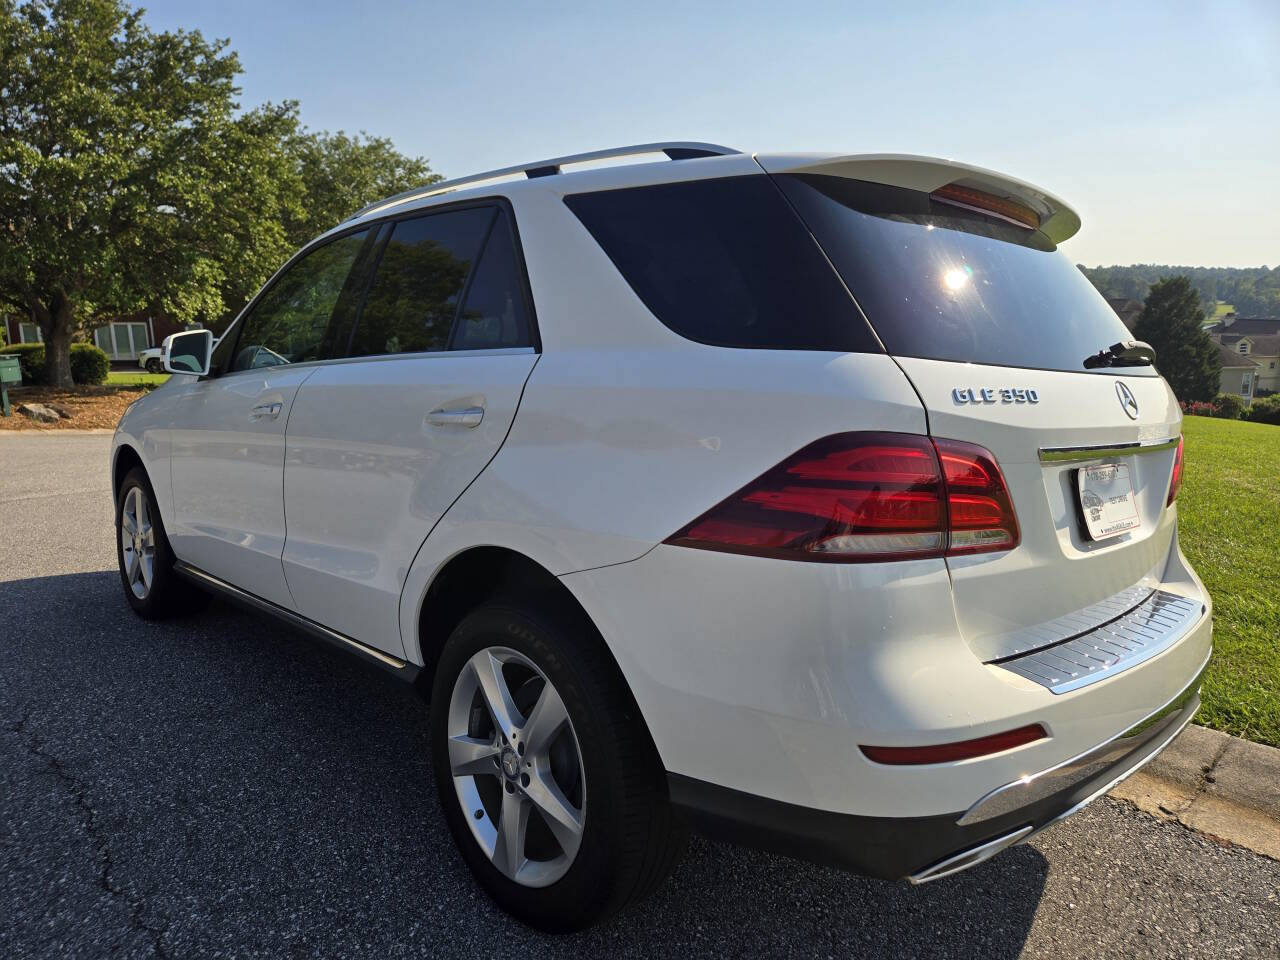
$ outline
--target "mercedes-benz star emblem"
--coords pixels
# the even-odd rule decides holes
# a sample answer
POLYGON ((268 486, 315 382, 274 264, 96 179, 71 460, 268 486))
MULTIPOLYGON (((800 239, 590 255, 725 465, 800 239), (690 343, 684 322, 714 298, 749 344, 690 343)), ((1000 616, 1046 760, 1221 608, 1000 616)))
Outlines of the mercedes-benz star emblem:
POLYGON ((1139 410, 1137 402, 1132 392, 1125 383, 1121 381, 1117 381, 1115 385, 1116 392, 1123 409, 1130 419, 1137 419, 1139 414, 1139 410))

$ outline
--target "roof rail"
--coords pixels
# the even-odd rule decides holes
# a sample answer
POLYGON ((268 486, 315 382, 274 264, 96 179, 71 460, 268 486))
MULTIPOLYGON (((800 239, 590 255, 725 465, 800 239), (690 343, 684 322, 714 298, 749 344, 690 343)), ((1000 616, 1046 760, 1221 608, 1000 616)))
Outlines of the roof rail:
POLYGON ((685 141, 674 141, 630 145, 553 158, 499 169, 456 179, 429 184, 400 193, 362 208, 343 222, 349 222, 372 212, 390 208, 412 200, 424 198, 456 189, 521 174, 530 179, 559 174, 562 166, 601 160, 663 152, 670 160, 679 160, 736 154, 742 152, 729 147, 708 143, 685 141))

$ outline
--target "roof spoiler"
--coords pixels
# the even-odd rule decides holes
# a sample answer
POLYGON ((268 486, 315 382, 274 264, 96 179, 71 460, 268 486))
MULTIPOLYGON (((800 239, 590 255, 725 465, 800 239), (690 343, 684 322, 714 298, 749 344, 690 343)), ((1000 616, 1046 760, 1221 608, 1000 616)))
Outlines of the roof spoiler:
POLYGON ((1038 230, 1056 245, 1076 234, 1082 225, 1079 216, 1059 198, 1036 186, 991 170, 943 159, 899 154, 833 155, 776 155, 757 155, 757 160, 768 173, 803 173, 842 177, 902 187, 932 194, 945 187, 973 190, 1031 209, 1038 219, 1038 230))

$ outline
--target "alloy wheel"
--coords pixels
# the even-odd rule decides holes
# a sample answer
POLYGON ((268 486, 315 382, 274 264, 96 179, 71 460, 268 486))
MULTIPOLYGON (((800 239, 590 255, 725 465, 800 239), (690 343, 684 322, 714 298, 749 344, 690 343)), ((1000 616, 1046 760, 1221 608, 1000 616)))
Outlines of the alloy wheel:
POLYGON ((527 656, 506 647, 487 647, 470 658, 456 678, 449 706, 447 727, 449 766, 458 798, 475 840, 500 873, 525 887, 544 887, 556 882, 570 869, 580 845, 585 821, 585 782, 580 744, 560 695, 544 672, 527 656))
POLYGON ((133 486, 127 493, 121 514, 120 527, 120 538, 126 581, 137 599, 146 599, 151 590, 154 575, 155 549, 155 532, 150 515, 148 496, 141 486, 133 486))

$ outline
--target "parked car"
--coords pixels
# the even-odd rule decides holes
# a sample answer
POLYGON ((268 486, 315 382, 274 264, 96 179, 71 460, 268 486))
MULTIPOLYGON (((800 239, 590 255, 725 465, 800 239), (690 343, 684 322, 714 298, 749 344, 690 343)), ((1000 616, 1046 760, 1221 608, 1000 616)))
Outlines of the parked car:
POLYGON ((429 743, 440 803, 462 857, 495 901, 531 926, 563 931, 590 924, 654 889, 677 859, 689 828, 881 877, 926 882, 971 867, 1072 813, 1148 761, 1191 720, 1211 644, 1210 599, 1178 547, 1176 499, 1183 470, 1180 409, 1152 359, 1057 246, 1080 228, 1078 216, 1050 192, 998 173, 955 162, 894 155, 751 155, 707 144, 669 143, 561 158, 425 187, 373 205, 306 246, 269 281, 215 348, 207 331, 178 334, 165 343, 169 384, 131 405, 111 451, 121 577, 127 602, 145 619, 190 611, 205 590, 234 599, 414 682, 430 697, 429 743), (1082 509, 1086 482, 1101 506, 1082 509))
POLYGON ((154 347, 143 350, 138 354, 138 366, 147 372, 157 374, 163 372, 163 363, 162 359, 163 349, 162 347, 154 347))

